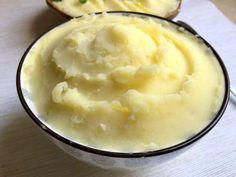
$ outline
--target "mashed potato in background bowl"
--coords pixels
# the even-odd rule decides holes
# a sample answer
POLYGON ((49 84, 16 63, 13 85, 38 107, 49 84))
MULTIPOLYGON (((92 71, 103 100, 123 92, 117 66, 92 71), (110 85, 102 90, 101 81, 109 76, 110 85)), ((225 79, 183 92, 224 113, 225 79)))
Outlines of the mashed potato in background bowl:
MULTIPOLYGON (((222 62, 216 53, 206 42, 174 23, 154 16, 136 13, 115 13, 107 14, 91 15, 69 21, 45 34, 28 50, 21 63, 18 72, 18 84, 19 94, 24 106, 32 117, 38 123, 55 138, 73 145, 68 146, 70 153, 79 158, 75 151, 85 150, 87 154, 82 160, 94 163, 99 162, 99 166, 108 166, 113 163, 104 164, 103 154, 114 161, 113 157, 119 159, 133 157, 130 163, 136 158, 159 155, 177 150, 197 140, 212 128, 222 115, 227 104, 229 91, 227 73, 222 62), (91 153, 95 153, 96 158, 89 159, 91 153)), ((128 168, 126 162, 122 163, 115 162, 121 168, 128 168)), ((145 161, 141 166, 150 164, 145 161)), ((60 141, 58 146, 62 146, 60 141)))

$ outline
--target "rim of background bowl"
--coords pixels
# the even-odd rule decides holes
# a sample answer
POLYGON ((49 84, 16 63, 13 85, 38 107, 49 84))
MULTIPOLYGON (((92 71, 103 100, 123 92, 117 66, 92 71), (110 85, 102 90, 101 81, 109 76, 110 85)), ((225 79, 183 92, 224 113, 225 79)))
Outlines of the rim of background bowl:
MULTIPOLYGON (((179 27, 182 27, 189 32, 204 42, 205 45, 210 48, 218 61, 221 67, 224 76, 225 84, 225 92, 223 101, 221 106, 219 110, 212 119, 210 123, 198 133, 186 140, 182 142, 172 146, 163 149, 151 151, 143 152, 137 152, 131 153, 127 152, 116 152, 98 149, 84 145, 80 144, 77 142, 71 140, 60 135, 52 129, 51 129, 40 120, 31 110, 27 104, 23 95, 21 84, 21 75, 22 67, 26 57, 34 44, 43 36, 47 33, 53 29, 46 32, 37 38, 27 49, 23 55, 21 59, 17 70, 16 81, 17 92, 20 100, 25 110, 31 118, 37 125, 51 136, 64 143, 80 150, 99 155, 122 158, 136 158, 145 157, 158 156, 170 153, 184 148, 195 142, 201 138, 211 130, 217 123, 221 118, 225 111, 229 100, 230 90, 230 83, 228 73, 226 68, 221 58, 210 44, 203 38, 197 34, 174 21, 161 17, 154 15, 137 12, 114 11, 110 11, 106 13, 119 15, 130 14, 139 17, 144 16, 158 19, 166 21, 175 25, 179 27)), ((97 12, 96 15, 101 15, 103 12, 97 12)), ((83 17, 80 16, 76 18, 83 17)))

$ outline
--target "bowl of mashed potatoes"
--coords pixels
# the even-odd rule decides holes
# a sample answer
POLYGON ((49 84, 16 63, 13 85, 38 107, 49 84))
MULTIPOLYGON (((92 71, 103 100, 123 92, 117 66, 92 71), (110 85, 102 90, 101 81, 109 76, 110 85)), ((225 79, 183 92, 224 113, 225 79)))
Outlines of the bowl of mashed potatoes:
POLYGON ((182 2, 182 0, 106 0, 70 0, 46 0, 46 2, 49 7, 60 15, 68 19, 69 19, 80 16, 84 14, 99 12, 116 11, 129 11, 147 13, 152 14, 170 19, 172 19, 177 16, 180 10, 182 2))
POLYGON ((29 115, 59 147, 80 160, 108 169, 133 169, 155 165, 176 156, 190 147, 214 127, 225 111, 229 97, 229 81, 227 71, 221 59, 214 49, 202 38, 175 22, 157 16, 132 12, 113 12, 87 15, 69 21, 53 29, 41 36, 27 49, 20 62, 17 73, 17 86, 18 94, 24 108, 29 115))

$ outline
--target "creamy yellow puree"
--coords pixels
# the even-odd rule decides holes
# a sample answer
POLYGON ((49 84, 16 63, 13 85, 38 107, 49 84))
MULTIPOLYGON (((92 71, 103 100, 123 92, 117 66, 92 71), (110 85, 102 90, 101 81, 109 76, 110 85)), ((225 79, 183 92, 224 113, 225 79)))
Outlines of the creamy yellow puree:
POLYGON ((172 24, 159 20, 145 19, 104 14, 100 16, 88 16, 78 19, 74 19, 54 29, 42 37, 31 50, 25 62, 23 70, 24 72, 25 84, 29 86, 38 110, 45 122, 55 130, 64 136, 85 145, 101 149, 124 152, 136 152, 162 149, 182 142, 200 131, 208 124, 219 109, 222 103, 224 92, 224 79, 220 65, 208 47, 195 37, 186 31, 172 24))
POLYGON ((85 3, 81 3, 80 0, 62 0, 60 1, 52 1, 53 5, 60 10, 71 16, 76 17, 86 13, 92 13, 102 11, 133 11, 149 13, 154 14, 161 16, 166 17, 170 15, 175 11, 177 10, 180 4, 180 0, 89 0, 85 3))

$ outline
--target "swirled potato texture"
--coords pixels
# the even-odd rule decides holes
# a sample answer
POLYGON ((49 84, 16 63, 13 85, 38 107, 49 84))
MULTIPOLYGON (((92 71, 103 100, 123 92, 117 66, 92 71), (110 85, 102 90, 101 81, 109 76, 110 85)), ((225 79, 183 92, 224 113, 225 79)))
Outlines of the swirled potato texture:
POLYGON ((88 16, 70 21, 46 34, 32 50, 24 70, 28 78, 33 97, 39 111, 49 125, 61 134, 82 144, 101 149, 123 152, 137 152, 161 149, 180 143, 200 131, 209 123, 221 106, 224 94, 224 79, 221 68, 217 60, 209 48, 190 33, 174 25, 160 20, 144 19, 136 17, 125 17, 109 15, 88 16))

